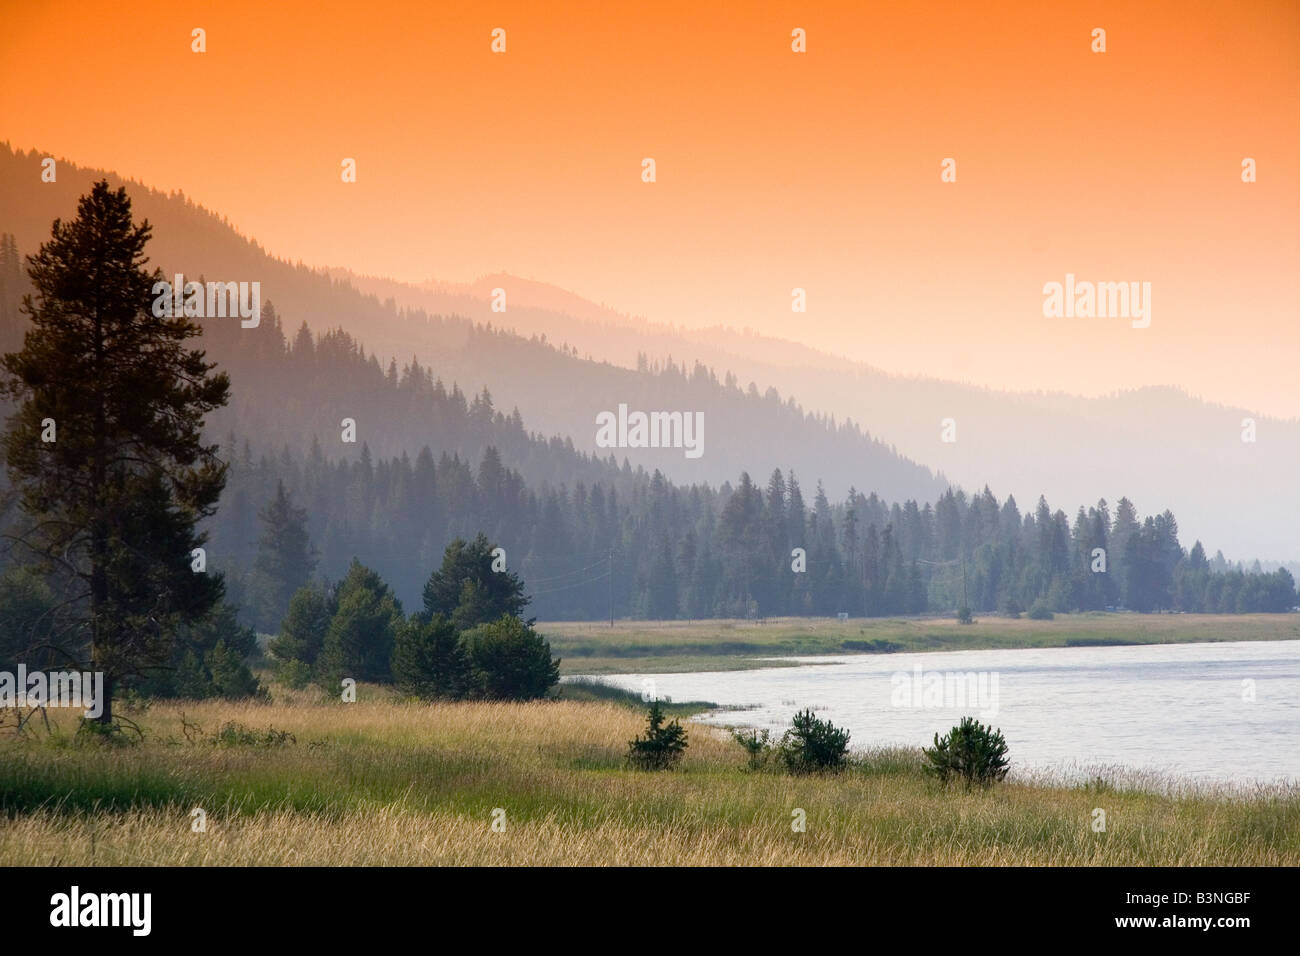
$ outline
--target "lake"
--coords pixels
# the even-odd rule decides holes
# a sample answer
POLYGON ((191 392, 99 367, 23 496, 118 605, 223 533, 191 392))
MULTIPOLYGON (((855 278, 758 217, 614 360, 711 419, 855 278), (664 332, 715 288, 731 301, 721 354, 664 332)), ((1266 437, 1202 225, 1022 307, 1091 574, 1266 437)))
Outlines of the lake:
POLYGON ((1008 742, 1013 774, 1042 772, 1076 778, 1097 769, 1120 767, 1199 782, 1236 784, 1300 782, 1300 641, 1277 641, 945 652, 798 658, 799 666, 733 672, 603 675, 595 679, 640 692, 650 679, 657 695, 679 701, 706 700, 728 709, 695 718, 708 723, 771 729, 778 736, 796 711, 807 708, 851 731, 850 747, 931 744, 934 732, 945 732, 965 714, 1000 728, 1008 742))

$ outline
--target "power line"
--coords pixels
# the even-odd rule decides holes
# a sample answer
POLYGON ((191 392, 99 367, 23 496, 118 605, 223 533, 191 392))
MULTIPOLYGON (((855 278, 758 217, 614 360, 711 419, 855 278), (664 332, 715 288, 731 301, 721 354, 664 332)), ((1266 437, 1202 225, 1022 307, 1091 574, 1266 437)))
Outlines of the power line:
POLYGON ((561 580, 567 577, 585 572, 598 567, 602 567, 606 566, 607 561, 603 558, 600 560, 592 563, 581 568, 574 569, 550 576, 539 578, 533 578, 530 583, 544 585, 550 584, 561 580))
POLYGON ((535 597, 579 587, 585 586, 596 583, 610 576, 610 572, 607 570, 592 578, 570 584, 538 591, 532 591, 530 596, 535 597))

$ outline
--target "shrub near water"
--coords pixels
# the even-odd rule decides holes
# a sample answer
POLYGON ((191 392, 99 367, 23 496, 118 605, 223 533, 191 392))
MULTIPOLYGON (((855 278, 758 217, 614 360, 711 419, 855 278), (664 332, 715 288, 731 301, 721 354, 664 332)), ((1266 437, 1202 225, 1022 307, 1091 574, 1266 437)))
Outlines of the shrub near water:
POLYGON ((985 788, 1005 778, 1009 769, 1006 741, 1001 733, 979 723, 970 717, 966 717, 943 738, 935 735, 933 748, 924 748, 923 752, 929 763, 928 770, 946 784, 953 779, 961 779, 969 790, 974 784, 985 788))
POLYGON ((805 710, 794 715, 791 728, 786 731, 776 745, 772 745, 770 732, 766 730, 731 731, 732 738, 744 748, 748 756, 748 769, 753 770, 766 769, 774 763, 773 758, 790 773, 806 773, 841 770, 847 763, 849 732, 815 716, 811 710, 805 710))
POLYGON ((1045 601, 1039 599, 1033 603, 1028 613, 1029 618, 1037 621, 1050 620, 1054 620, 1054 614, 1045 601))
POLYGON ((830 721, 818 719, 811 710, 805 710, 794 715, 791 729, 784 735, 780 748, 783 761, 790 772, 801 773, 842 769, 846 761, 850 734, 847 730, 835 727, 830 721))
POLYGON ((645 737, 637 737, 629 743, 628 760, 630 764, 641 769, 650 770, 670 769, 679 762, 687 746, 686 731, 676 719, 666 725, 663 710, 656 699, 651 705, 647 719, 647 731, 645 737))

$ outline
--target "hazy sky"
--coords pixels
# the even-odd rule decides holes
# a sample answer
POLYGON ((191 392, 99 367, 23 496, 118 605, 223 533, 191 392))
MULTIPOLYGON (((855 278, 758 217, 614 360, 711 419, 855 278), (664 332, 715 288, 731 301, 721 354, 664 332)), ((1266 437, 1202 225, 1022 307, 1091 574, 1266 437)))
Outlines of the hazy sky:
POLYGON ((1179 384, 1196 395, 1300 417, 1300 182, 1300 3, 1278 2, 1008 3, 347 3, 22 3, 0 0, 0 139, 178 190, 222 214, 278 256, 411 280, 468 280, 499 269, 554 283, 623 310, 690 327, 722 323, 792 338, 882 367, 1019 389, 1062 389, 1089 394, 1145 384, 1179 384), (1151 283, 1151 327, 1135 330, 1125 318, 1044 318, 1043 283, 1077 279, 1151 283), (808 313, 791 313, 791 288, 807 289, 808 313), (358 182, 340 182, 342 158, 357 159, 358 182), (1258 183, 1241 182, 1242 158, 1258 161, 1258 183), (207 30, 207 53, 191 53, 192 28, 207 30), (641 182, 642 158, 656 159, 658 182, 641 182), (492 28, 506 29, 506 53, 490 52, 492 28), (940 182, 941 160, 956 159, 957 182, 940 182), (807 30, 807 53, 791 52, 793 28, 807 30), (1106 53, 1091 52, 1093 28, 1106 29, 1106 53))

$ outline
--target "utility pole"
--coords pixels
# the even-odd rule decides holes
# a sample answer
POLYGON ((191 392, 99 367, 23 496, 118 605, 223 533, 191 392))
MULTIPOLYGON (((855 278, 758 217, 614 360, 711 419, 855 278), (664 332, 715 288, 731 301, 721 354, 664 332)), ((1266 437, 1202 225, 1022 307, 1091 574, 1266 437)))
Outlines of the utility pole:
POLYGON ((967 579, 963 550, 961 563, 963 580, 963 607, 969 608, 969 604, 967 590, 967 579))
POLYGON ((614 624, 613 602, 612 589, 612 547, 608 552, 608 585, 609 607, 609 625, 612 630, 614 624))
POLYGON ((869 617, 869 609, 870 598, 868 590, 867 563, 865 544, 863 550, 862 573, 863 597, 864 618, 869 617))

